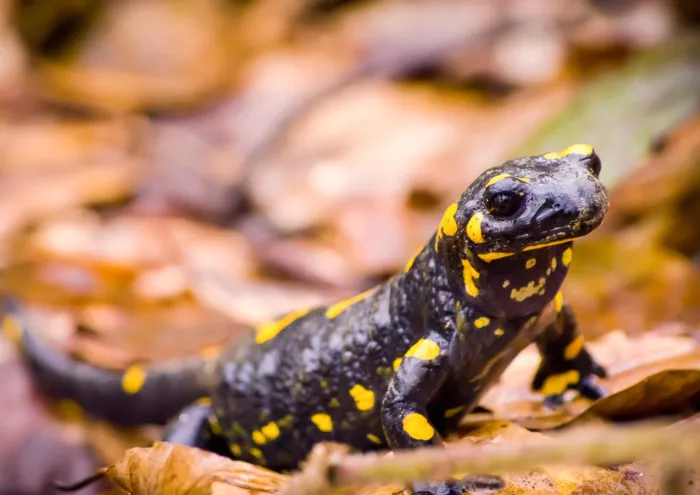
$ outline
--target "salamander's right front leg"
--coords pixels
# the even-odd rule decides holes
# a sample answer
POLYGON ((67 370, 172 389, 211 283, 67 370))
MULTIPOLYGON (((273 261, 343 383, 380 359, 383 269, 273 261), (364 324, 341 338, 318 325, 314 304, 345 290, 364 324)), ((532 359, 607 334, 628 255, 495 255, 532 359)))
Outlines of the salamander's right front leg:
MULTIPOLYGON (((384 432, 389 446, 392 450, 408 449, 432 445, 440 445, 442 439, 429 420, 427 413, 427 405, 443 384, 449 372, 447 364, 448 350, 448 342, 439 334, 432 334, 418 341, 404 356, 390 384, 382 403, 381 415, 384 432)), ((421 482, 412 486, 414 493, 422 495, 462 495, 462 489, 457 482, 441 482, 437 483, 421 482)))

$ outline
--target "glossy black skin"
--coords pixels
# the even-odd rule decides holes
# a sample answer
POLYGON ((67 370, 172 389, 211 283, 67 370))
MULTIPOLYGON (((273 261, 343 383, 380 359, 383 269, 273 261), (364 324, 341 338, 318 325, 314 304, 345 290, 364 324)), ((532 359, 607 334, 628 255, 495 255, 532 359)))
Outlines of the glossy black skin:
MULTIPOLYGON (((485 172, 462 194, 454 214, 455 230, 450 236, 442 224, 405 273, 399 273, 333 318, 325 316, 326 307, 317 308, 285 327, 277 336, 263 343, 239 342, 216 360, 183 368, 175 364, 152 368, 140 393, 128 396, 120 389, 121 376, 57 354, 24 329, 25 354, 48 395, 74 399, 89 412, 120 423, 163 422, 173 417, 177 410, 205 395, 213 401, 189 406, 169 425, 165 439, 219 451, 229 448, 227 455, 280 470, 296 468, 316 442, 330 440, 347 443, 357 450, 405 449, 440 443, 456 427, 461 417, 469 412, 517 354, 530 343, 536 342, 544 359, 532 385, 539 390, 547 377, 576 369, 579 380, 565 385, 549 399, 555 404, 568 387, 594 399, 603 395, 591 377, 605 374, 583 347, 574 357, 565 358, 565 350, 578 336, 572 311, 565 303, 547 325, 535 324, 559 290, 568 269, 562 258, 571 246, 571 241, 526 251, 529 247, 584 236, 600 224, 608 207, 606 191, 597 178, 601 163, 594 154, 568 154, 562 158, 531 157, 510 161, 485 172), (430 439, 415 439, 403 428, 403 419, 412 412, 425 415, 436 432, 430 439), (485 202, 499 193, 520 194, 517 209, 505 218, 492 213, 485 202), (428 339, 439 346, 439 354, 429 359, 405 357, 395 371, 391 365, 420 339, 428 339), (357 383, 375 393, 373 408, 360 411, 349 391, 357 383), (251 434, 272 421, 278 426, 279 436, 262 444, 254 442, 251 434), (465 285, 464 260, 468 261, 479 276, 474 281, 479 294, 470 294, 465 285), (482 241, 476 242, 466 232, 467 222, 480 212, 482 241), (323 432, 311 419, 317 412, 330 415, 333 431, 323 432), (512 291, 542 281, 522 302, 512 298, 512 291), (504 251, 511 255, 485 262, 479 255, 504 251), (489 181, 503 172, 511 175, 487 186, 489 181), (444 413, 462 406, 459 413, 446 418, 444 413), (489 319, 484 327, 476 323, 481 316, 489 319), (533 258, 535 266, 525 266, 533 258)), ((417 493, 461 493, 458 483, 417 483, 414 488, 417 493)))

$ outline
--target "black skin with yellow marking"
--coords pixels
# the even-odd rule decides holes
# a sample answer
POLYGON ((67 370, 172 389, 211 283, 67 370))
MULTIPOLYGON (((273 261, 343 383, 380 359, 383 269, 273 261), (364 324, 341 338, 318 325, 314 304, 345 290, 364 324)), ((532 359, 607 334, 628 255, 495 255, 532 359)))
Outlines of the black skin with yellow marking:
MULTIPOLYGON (((123 375, 79 363, 56 353, 24 328, 23 341, 26 357, 49 395, 76 400, 90 413, 121 423, 165 422, 186 408, 168 427, 165 439, 219 451, 226 449, 229 456, 280 470, 296 468, 317 441, 341 441, 360 451, 407 449, 441 443, 523 348, 535 341, 543 358, 532 384, 554 404, 561 403, 562 394, 571 388, 594 400, 604 395, 592 377, 606 375, 583 346, 572 312, 559 291, 572 258, 572 239, 588 234, 601 223, 609 205, 605 189, 599 180, 600 160, 588 145, 575 145, 561 152, 512 160, 484 172, 446 212, 436 233, 402 272, 364 294, 333 306, 295 312, 278 322, 259 327, 249 341, 236 344, 217 359, 183 365, 171 364, 153 368, 129 395, 122 388, 123 375), (554 306, 555 318, 545 325, 537 325, 546 307, 554 306)), ((459 481, 417 484, 413 488, 416 493, 461 493, 459 481)))

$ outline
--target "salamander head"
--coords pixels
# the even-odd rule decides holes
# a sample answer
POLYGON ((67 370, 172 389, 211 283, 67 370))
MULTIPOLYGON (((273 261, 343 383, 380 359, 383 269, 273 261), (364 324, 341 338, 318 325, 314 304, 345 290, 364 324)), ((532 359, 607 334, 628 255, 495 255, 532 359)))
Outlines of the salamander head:
POLYGON ((599 179, 601 161, 589 145, 577 144, 559 152, 508 161, 481 174, 456 203, 446 211, 437 233, 436 245, 438 253, 453 271, 461 270, 467 295, 477 299, 491 298, 490 302, 483 302, 490 310, 514 314, 525 314, 542 308, 558 291, 571 258, 571 240, 588 234, 600 225, 608 209, 607 191, 599 179))

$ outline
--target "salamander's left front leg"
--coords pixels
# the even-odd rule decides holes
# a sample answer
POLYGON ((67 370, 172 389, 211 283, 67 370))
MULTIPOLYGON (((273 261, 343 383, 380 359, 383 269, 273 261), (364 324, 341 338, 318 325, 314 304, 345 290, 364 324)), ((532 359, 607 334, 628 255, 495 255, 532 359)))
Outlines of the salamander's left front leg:
POLYGON ((542 392, 546 396, 546 402, 551 406, 555 407, 562 404, 564 391, 570 389, 576 390, 582 395, 594 400, 601 398, 605 395, 604 391, 595 381, 594 375, 603 378, 607 376, 605 369, 596 362, 584 346, 583 338, 578 332, 575 317, 571 308, 563 299, 559 292, 555 298, 556 320, 546 328, 537 343, 542 359, 540 366, 533 380, 532 386, 534 390, 542 392))
MULTIPOLYGON (((384 432, 389 447, 393 450, 407 449, 441 444, 441 437, 431 423, 427 413, 427 405, 443 384, 449 372, 447 364, 448 352, 448 342, 440 335, 432 334, 418 341, 404 356, 390 384, 382 403, 381 415, 384 432)), ((413 488, 414 493, 422 495, 460 495, 464 493, 457 482, 442 482, 440 483, 414 483, 413 488)))
POLYGON ((166 442, 198 448, 226 456, 231 455, 224 439, 220 434, 218 424, 208 403, 201 401, 189 406, 182 410, 179 415, 165 426, 161 439, 166 442))

